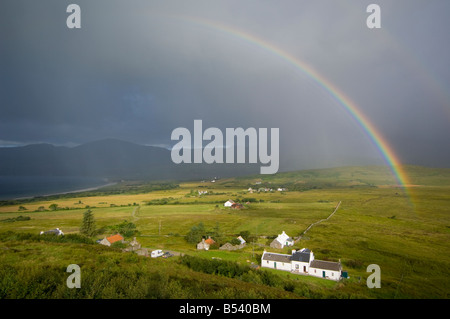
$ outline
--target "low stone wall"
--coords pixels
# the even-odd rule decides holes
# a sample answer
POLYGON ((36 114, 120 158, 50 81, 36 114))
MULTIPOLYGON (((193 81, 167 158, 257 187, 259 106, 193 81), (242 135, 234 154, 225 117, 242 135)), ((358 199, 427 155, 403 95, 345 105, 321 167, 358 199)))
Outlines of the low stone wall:
POLYGON ((246 245, 246 243, 238 245, 233 245, 229 243, 227 243, 223 245, 218 249, 223 250, 227 250, 231 251, 232 250, 236 250, 244 248, 246 245))

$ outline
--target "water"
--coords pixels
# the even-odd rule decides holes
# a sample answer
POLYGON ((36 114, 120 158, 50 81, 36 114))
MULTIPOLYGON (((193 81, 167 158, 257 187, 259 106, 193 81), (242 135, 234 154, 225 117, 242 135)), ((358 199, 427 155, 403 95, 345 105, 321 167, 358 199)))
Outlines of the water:
POLYGON ((0 176, 0 200, 22 198, 47 195, 64 193, 96 188, 108 184, 108 180, 104 178, 94 177, 57 176, 0 176))

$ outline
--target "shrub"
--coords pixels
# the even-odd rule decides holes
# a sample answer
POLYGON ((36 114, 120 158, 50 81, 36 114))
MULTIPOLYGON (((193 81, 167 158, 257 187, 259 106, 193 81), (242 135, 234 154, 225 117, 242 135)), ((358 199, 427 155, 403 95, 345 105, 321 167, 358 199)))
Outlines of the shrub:
POLYGON ((126 244, 121 242, 122 241, 119 241, 115 242, 112 244, 111 245, 112 248, 116 248, 123 249, 127 247, 127 245, 126 244))
POLYGON ((61 236, 56 235, 52 234, 46 234, 38 235, 40 234, 22 233, 16 233, 12 231, 8 231, 6 232, 0 233, 0 241, 30 241, 39 242, 43 241, 46 242, 69 243, 77 243, 90 244, 94 244, 93 240, 87 237, 77 234, 69 234, 61 236))
POLYGON ((240 245, 240 243, 241 243, 239 239, 235 238, 234 238, 229 242, 233 245, 240 245))
POLYGON ((13 218, 9 218, 1 220, 3 222, 11 222, 22 221, 26 221, 32 219, 28 216, 20 216, 13 218))
POLYGON ((356 269, 362 268, 364 267, 364 263, 362 261, 358 260, 347 260, 349 261, 345 261, 345 265, 348 267, 356 269))
POLYGON ((138 231, 135 224, 126 220, 125 219, 122 223, 107 227, 112 231, 118 233, 125 237, 131 237, 137 233, 138 233, 138 231))
POLYGON ((205 235, 205 228, 202 222, 201 221, 198 225, 194 225, 190 230, 188 234, 187 234, 185 238, 188 243, 197 243, 201 241, 203 236, 205 235))

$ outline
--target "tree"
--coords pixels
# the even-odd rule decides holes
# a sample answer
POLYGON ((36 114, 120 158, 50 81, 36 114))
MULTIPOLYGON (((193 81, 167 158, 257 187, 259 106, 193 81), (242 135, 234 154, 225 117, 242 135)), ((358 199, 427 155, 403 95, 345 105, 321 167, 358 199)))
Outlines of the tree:
POLYGON ((80 229, 80 233, 90 237, 94 235, 96 230, 94 216, 91 210, 88 210, 84 212, 82 223, 80 229))
POLYGON ((201 241, 203 236, 205 235, 205 230, 204 226, 202 222, 201 221, 198 225, 194 225, 186 236, 185 238, 188 243, 197 243, 201 241))
POLYGON ((239 239, 235 238, 234 238, 229 242, 233 245, 240 245, 241 243, 241 242, 239 239))
POLYGON ((206 234, 214 238, 218 243, 222 241, 224 239, 222 231, 218 222, 216 222, 216 224, 212 231, 211 231, 206 234))
POLYGON ((131 237, 137 233, 138 231, 135 224, 126 220, 123 221, 123 222, 117 225, 112 226, 108 227, 113 231, 119 233, 125 237, 131 237))
POLYGON ((57 210, 58 206, 58 204, 54 203, 50 205, 49 204, 49 209, 53 211, 57 210))

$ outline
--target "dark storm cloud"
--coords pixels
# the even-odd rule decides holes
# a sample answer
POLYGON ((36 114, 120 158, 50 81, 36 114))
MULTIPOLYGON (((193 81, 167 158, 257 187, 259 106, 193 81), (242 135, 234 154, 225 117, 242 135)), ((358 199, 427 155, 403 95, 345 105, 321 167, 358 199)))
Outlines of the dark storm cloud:
POLYGON ((365 25, 367 1, 323 1, 157 1, 74 1, 81 6, 82 27, 79 31, 66 28, 66 8, 70 1, 3 1, 0 10, 0 80, 0 140, 4 144, 46 142, 69 145, 110 137, 146 144, 171 145, 170 132, 178 126, 192 128, 194 119, 202 119, 205 127, 280 127, 281 161, 293 168, 381 162, 381 156, 361 127, 330 94, 284 60, 257 46, 208 26, 189 22, 198 17, 230 26, 261 38, 309 64, 354 101, 386 138, 404 162, 444 166, 450 164, 448 91, 450 79, 447 13, 450 7, 447 1, 378 1, 382 9, 382 30, 369 30, 365 25))

